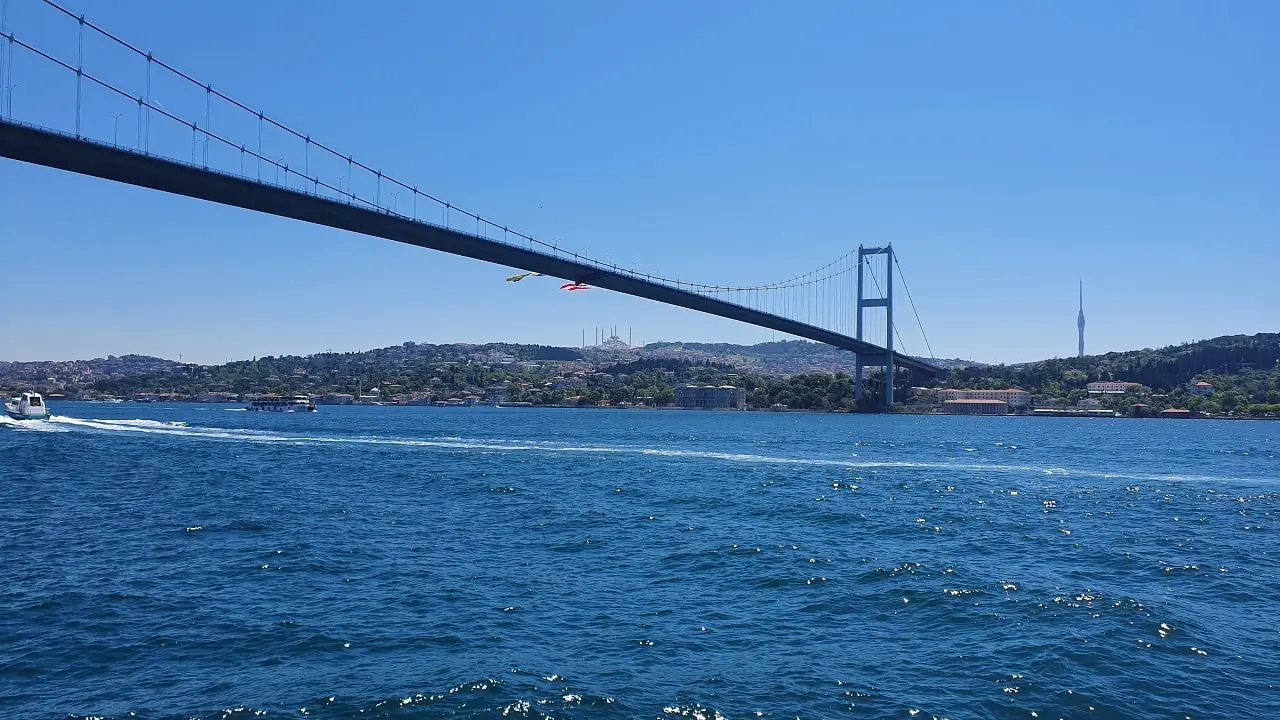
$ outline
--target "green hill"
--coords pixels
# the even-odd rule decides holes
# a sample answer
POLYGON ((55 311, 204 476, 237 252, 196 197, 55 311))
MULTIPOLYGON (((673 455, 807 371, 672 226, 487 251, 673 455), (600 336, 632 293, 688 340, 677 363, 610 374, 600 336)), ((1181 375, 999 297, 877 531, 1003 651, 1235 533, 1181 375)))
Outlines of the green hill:
MULTIPOLYGON (((1240 411, 1251 405, 1280 405, 1280 333, 1261 333, 1253 335, 1232 335, 1162 348, 1110 353, 1080 358, 1062 358, 1023 364, 959 368, 951 371, 945 385, 951 387, 999 389, 1017 387, 1030 391, 1040 401, 1056 399, 1073 402, 1085 397, 1087 382, 1108 380, 1131 382, 1140 385, 1125 395, 1104 398, 1104 407, 1126 409, 1139 402, 1149 404, 1153 410, 1176 406, 1210 413, 1240 411), (1200 380, 1210 382, 1214 392, 1212 397, 1192 396, 1188 385, 1200 380)), ((1277 411, 1254 408, 1259 415, 1277 411)))

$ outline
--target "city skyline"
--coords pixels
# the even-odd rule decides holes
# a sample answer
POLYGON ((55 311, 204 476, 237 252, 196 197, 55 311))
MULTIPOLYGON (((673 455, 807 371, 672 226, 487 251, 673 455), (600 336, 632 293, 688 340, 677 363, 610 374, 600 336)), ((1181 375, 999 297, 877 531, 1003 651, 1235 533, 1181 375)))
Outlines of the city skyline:
MULTIPOLYGON (((1260 30, 1280 15, 1268 4, 1241 4, 1216 14, 1143 2, 1123 8, 1088 2, 1067 8, 857 9, 831 2, 794 14, 764 5, 689 8, 444 8, 429 17, 458 31, 426 47, 408 29, 426 22, 425 10, 409 4, 341 22, 333 4, 299 19, 283 9, 229 3, 198 9, 145 0, 134 5, 91 7, 91 18, 192 73, 447 198, 589 254, 656 272, 722 283, 762 283, 811 269, 862 244, 895 243, 936 355, 1018 363, 1071 352, 1057 319, 1068 315, 1067 278, 1090 274, 1094 352, 1167 345, 1194 338, 1269 330, 1280 292, 1265 271, 1280 264, 1275 203, 1280 153, 1268 134, 1280 115, 1276 95, 1256 90, 1276 84, 1280 55, 1260 30), (366 76, 319 49, 341 42, 409 75, 366 76), (452 67, 438 94, 404 93, 406 83, 428 85, 452 67), (485 113, 487 98, 500 96, 519 112, 485 113), (501 38, 484 62, 472 62, 471 47, 501 38), (1226 238, 1233 252, 1202 255, 1197 249, 1226 238), (1206 300, 1189 289, 1207 281, 1222 286, 1206 300), (296 73, 280 57, 303 58, 310 72, 296 73), (222 40, 234 32, 243 52, 225 53, 222 40), (238 22, 247 13, 261 21, 248 29, 238 22)), ((367 238, 4 161, 0 249, 10 269, 32 267, 47 288, 36 300, 0 310, 5 359, 57 359, 138 353, 208 362, 262 355, 380 347, 405 341, 529 342, 573 346, 592 317, 615 317, 644 340, 758 343, 776 337, 765 330, 600 291, 567 298, 536 282, 503 287, 506 269, 367 238)), ((37 113, 56 110, 18 66, 15 106, 37 113)), ((131 116, 85 118, 108 137, 135 133, 131 116)), ((903 351, 928 355, 903 305, 898 307, 903 351)), ((26 3, 11 3, 10 28, 20 27, 26 3)))

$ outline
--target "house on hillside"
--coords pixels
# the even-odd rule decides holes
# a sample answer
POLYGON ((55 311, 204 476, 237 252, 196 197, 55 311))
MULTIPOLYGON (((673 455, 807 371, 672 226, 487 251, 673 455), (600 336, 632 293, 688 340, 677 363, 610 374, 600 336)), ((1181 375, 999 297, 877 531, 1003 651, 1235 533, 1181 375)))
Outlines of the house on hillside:
POLYGON ((1214 393, 1214 389, 1212 385, 1205 381, 1197 381, 1189 385, 1189 390, 1193 396, 1212 396, 1214 393))
POLYGON ((1135 390, 1141 387, 1139 383, 1116 381, 1096 381, 1087 383, 1086 387, 1088 394, 1123 394, 1131 390, 1135 390))

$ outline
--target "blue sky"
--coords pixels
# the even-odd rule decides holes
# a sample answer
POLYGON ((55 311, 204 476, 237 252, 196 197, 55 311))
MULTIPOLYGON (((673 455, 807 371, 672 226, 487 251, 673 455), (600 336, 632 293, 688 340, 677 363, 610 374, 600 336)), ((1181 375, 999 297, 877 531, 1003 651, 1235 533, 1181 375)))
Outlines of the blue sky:
MULTIPOLYGON (((1084 278, 1090 351, 1156 346, 1230 333, 1275 331, 1280 294, 1280 77, 1280 4, 1267 2, 883 3, 813 2, 496 3, 290 2, 81 2, 70 8, 240 100, 453 203, 596 256, 687 279, 726 284, 769 282, 819 266, 861 244, 894 243, 936 355, 1011 362, 1074 354, 1077 279, 1084 278)), ((211 363, 257 355, 371 348, 400 342, 507 341, 575 345, 596 326, 629 327, 636 340, 766 342, 772 332, 608 292, 562 294, 549 282, 504 283, 505 269, 395 243, 0 160, 0 268, 43 277, 43 291, 0 304, 0 359, 75 359, 130 351, 211 363)), ((42 71, 15 50, 13 108, 16 118, 66 127, 74 120, 75 85, 69 77, 42 71)), ((9 30, 73 59, 76 26, 33 0, 7 0, 9 30)), ((137 137, 136 113, 100 93, 85 92, 83 132, 104 139, 137 137)), ((145 76, 138 60, 87 42, 85 67, 133 87, 145 76)), ((154 88, 176 111, 203 114, 203 100, 167 86, 154 88)), ((925 352, 905 302, 897 317, 908 352, 925 352)))

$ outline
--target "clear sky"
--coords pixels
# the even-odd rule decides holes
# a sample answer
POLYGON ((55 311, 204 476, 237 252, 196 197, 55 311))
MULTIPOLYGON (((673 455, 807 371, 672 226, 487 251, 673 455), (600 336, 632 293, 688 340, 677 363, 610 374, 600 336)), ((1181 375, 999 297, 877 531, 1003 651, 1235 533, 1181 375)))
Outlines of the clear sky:
MULTIPOLYGON (((455 204, 599 257, 706 283, 762 283, 798 274, 863 244, 894 243, 936 355, 1011 362, 1075 354, 1076 282, 1083 277, 1090 352, 1157 346, 1224 334, 1277 331, 1280 279, 1280 2, 1111 2, 647 2, 201 2, 68 0, 71 8, 216 88, 455 204)), ((608 292, 560 293, 551 282, 504 283, 504 268, 375 239, 4 160, 0 162, 0 266, 7 288, 0 303, 0 360, 69 359, 135 352, 209 363, 256 355, 363 349, 402 342, 507 341, 575 345, 597 325, 630 328, 636 340, 765 342, 770 331, 608 292)), ((28 60, 14 64, 13 111, 18 118, 67 126, 74 117, 74 80, 40 71, 28 60)), ((75 57, 75 24, 42 9, 38 0, 8 0, 8 29, 75 57)), ((137 136, 136 111, 86 92, 84 131, 106 140, 137 136)), ((139 86, 144 73, 138 60, 87 43, 85 66, 139 86)), ((925 352, 905 302, 898 315, 907 352, 925 352)), ((203 103, 159 86, 155 97, 202 110, 203 103)))

